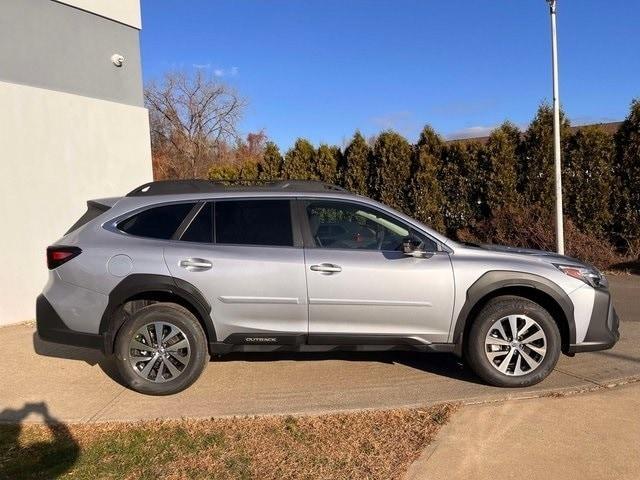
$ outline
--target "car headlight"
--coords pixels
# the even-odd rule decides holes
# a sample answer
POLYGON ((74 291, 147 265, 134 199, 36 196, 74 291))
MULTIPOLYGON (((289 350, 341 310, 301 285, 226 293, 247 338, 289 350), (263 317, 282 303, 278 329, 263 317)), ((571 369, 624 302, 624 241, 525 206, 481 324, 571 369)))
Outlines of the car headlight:
POLYGON ((557 268, 567 275, 582 281, 594 288, 606 288, 608 284, 604 275, 594 267, 584 267, 572 265, 553 264, 557 268))

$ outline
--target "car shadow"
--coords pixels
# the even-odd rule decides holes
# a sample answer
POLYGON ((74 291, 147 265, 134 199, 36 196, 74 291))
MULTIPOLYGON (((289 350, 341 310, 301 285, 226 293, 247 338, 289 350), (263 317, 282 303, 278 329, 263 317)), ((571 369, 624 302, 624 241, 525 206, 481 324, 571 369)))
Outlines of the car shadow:
POLYGON ((67 426, 52 416, 45 402, 25 403, 21 409, 12 409, 8 408, 0 411, 0 460, 0 479, 7 479, 30 478, 41 479, 58 478, 73 467, 79 457, 80 447, 67 426), (37 435, 31 438, 22 438, 24 420, 33 415, 40 416, 44 423, 49 435, 37 435))
POLYGON ((599 356, 604 356, 625 361, 640 363, 640 357, 622 354, 615 351, 607 350, 605 351, 597 351, 592 353, 599 356))
POLYGON ((214 362, 244 361, 249 362, 305 361, 316 362, 335 360, 351 362, 369 362, 374 363, 397 364, 432 374, 472 383, 487 385, 478 377, 455 355, 447 353, 427 353, 403 351, 375 352, 347 351, 336 351, 327 352, 288 352, 284 351, 278 352, 235 352, 212 358, 214 362))
POLYGON ((33 335, 33 344, 35 352, 40 355, 45 356, 70 360, 82 361, 92 366, 97 365, 107 376, 120 385, 126 387, 119 373, 115 362, 112 356, 106 356, 101 352, 94 349, 89 349, 80 347, 63 345, 49 342, 42 340, 38 335, 36 331, 33 335))
MULTIPOLYGON (((335 350, 328 352, 234 352, 219 356, 211 357, 213 362, 245 361, 252 362, 302 361, 315 362, 334 360, 353 362, 370 362, 401 365, 436 375, 477 384, 484 384, 456 355, 445 353, 428 353, 399 351, 377 352, 347 351, 335 350)), ((33 342, 36 353, 41 355, 87 362, 92 366, 97 365, 110 378, 122 386, 127 387, 120 376, 113 358, 95 350, 71 346, 65 346, 44 341, 34 332, 33 342)))

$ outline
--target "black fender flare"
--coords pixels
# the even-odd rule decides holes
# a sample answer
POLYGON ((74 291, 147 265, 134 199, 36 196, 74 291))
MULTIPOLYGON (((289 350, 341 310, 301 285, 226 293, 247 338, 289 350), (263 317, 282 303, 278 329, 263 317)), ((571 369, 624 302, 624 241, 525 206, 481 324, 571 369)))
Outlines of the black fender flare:
POLYGON ((105 348, 105 353, 112 353, 116 334, 124 322, 124 318, 119 318, 115 313, 127 301, 149 294, 166 294, 177 297, 197 315, 203 324, 209 342, 216 342, 216 335, 214 326, 211 316, 212 307, 199 290, 190 283, 178 278, 165 275, 147 274, 133 274, 124 278, 110 293, 108 297, 108 304, 101 318, 99 333, 104 336, 105 348))
POLYGON ((516 294, 518 288, 533 289, 552 299, 559 308, 565 320, 568 334, 568 344, 575 344, 576 332, 573 303, 565 291, 554 282, 542 276, 525 272, 495 270, 484 273, 467 289, 465 302, 457 317, 453 338, 453 342, 456 346, 456 353, 462 354, 464 335, 467 325, 478 306, 483 304, 485 299, 491 298, 501 291, 510 294, 509 289, 516 294))

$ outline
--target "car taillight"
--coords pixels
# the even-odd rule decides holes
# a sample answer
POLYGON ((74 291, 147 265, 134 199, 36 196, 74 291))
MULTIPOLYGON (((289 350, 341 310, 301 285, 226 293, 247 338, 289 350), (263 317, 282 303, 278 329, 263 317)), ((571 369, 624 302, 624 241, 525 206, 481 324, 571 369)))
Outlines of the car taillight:
POLYGON ((75 257, 79 255, 82 251, 79 247, 65 246, 51 246, 47 248, 47 265, 50 270, 54 269, 60 266, 75 257))

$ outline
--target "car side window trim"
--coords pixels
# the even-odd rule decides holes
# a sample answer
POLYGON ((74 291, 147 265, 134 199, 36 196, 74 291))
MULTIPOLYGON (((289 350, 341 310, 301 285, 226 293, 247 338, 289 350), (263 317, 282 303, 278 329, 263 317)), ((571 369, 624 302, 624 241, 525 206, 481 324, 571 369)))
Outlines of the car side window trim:
POLYGON ((191 211, 187 215, 174 233, 170 240, 181 240, 181 238, 190 226, 196 217, 205 206, 207 202, 202 201, 197 203, 191 211))
POLYGON ((436 245, 437 250, 434 254, 443 253, 449 253, 443 248, 441 243, 426 232, 420 229, 387 211, 366 203, 351 199, 338 199, 331 197, 312 197, 297 197, 296 200, 299 221, 300 221, 305 249, 314 249, 332 251, 367 252, 375 252, 386 253, 397 252, 397 250, 352 249, 348 248, 324 247, 317 247, 312 235, 306 210, 306 203, 316 201, 349 204, 363 207, 374 211, 391 218, 405 228, 410 232, 415 232, 425 237, 436 245))

